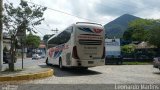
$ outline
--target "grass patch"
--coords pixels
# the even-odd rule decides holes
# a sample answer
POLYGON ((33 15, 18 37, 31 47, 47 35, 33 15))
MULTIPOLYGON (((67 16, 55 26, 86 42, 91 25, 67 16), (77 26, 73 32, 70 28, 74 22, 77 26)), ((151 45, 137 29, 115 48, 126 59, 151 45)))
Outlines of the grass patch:
POLYGON ((151 62, 123 62, 123 65, 151 65, 153 63, 151 62))

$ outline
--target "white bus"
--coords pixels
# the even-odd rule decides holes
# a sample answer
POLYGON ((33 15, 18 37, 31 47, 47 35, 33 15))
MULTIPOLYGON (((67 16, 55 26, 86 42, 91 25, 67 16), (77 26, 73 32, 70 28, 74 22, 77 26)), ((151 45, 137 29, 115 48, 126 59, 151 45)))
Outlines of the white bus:
POLYGON ((48 40, 47 44, 47 53, 46 64, 59 65, 59 68, 68 67, 76 67, 83 68, 87 69, 88 67, 92 67, 96 66, 105 65, 105 42, 105 33, 104 28, 100 24, 84 22, 77 22, 77 23, 70 26, 61 32, 53 36, 48 40))

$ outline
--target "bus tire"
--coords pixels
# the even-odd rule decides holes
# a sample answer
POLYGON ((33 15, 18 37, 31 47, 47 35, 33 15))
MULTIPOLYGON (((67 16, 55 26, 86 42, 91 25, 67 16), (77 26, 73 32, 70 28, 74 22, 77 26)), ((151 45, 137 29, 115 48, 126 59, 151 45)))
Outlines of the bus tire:
POLYGON ((46 61, 46 65, 49 66, 48 59, 47 57, 46 61))
POLYGON ((88 70, 88 67, 82 67, 84 68, 80 68, 83 70, 88 70))
POLYGON ((63 66, 61 56, 59 59, 59 67, 62 71, 64 67, 63 66))

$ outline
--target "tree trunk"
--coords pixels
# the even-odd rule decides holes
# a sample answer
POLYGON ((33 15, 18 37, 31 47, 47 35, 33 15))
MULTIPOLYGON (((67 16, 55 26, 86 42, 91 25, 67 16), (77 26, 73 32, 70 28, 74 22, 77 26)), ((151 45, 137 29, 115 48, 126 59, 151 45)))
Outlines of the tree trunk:
POLYGON ((2 13, 3 9, 2 11, 3 5, 3 0, 1 0, 0 3, 0 72, 2 70, 3 60, 3 26, 2 17, 2 13))
POLYGON ((9 71, 14 71, 14 66, 15 56, 15 51, 14 50, 15 46, 15 42, 14 44, 15 40, 15 36, 11 36, 11 48, 10 52, 11 56, 11 60, 7 63, 9 63, 9 71))

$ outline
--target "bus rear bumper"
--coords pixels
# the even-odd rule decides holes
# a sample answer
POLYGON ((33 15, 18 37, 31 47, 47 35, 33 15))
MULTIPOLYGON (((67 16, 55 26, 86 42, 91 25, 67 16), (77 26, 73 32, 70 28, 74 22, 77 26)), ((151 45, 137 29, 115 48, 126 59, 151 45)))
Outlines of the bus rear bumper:
POLYGON ((105 65, 105 60, 101 59, 97 59, 99 60, 75 60, 77 61, 73 63, 73 66, 84 67, 90 67, 101 66, 105 65))

